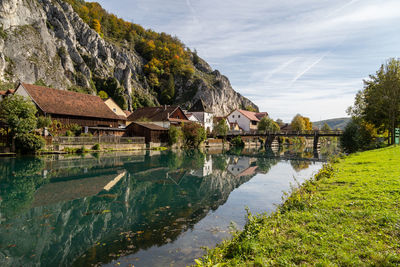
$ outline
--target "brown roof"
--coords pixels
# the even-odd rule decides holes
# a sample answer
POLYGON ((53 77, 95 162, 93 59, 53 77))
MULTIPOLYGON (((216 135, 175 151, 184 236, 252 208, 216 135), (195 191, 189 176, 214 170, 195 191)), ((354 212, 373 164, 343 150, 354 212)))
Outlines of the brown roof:
POLYGON ((180 107, 172 106, 161 106, 157 107, 146 107, 140 108, 132 112, 132 114, 128 117, 128 121, 139 121, 144 119, 150 121, 168 121, 169 119, 169 115, 171 115, 176 109, 180 109, 180 107))
POLYGON ((245 110, 238 109, 239 113, 240 112, 245 116, 252 121, 259 121, 259 117, 258 119, 256 115, 258 113, 254 112, 253 112, 245 110))
POLYGON ((133 122, 133 124, 136 124, 149 129, 151 130, 168 131, 168 129, 157 125, 152 123, 146 122, 133 122))
POLYGON ((6 95, 7 91, 0 91, 0 95, 6 95))
POLYGON ((268 113, 266 112, 258 112, 260 113, 256 113, 255 115, 260 121, 263 117, 267 117, 268 115, 268 113))
POLYGON ((124 114, 125 112, 127 118, 128 117, 133 113, 131 111, 125 110, 124 109, 124 114))
POLYGON ((68 115, 72 116, 100 118, 117 120, 120 119, 115 113, 110 110, 100 97, 91 95, 68 91, 33 85, 29 84, 21 83, 33 100, 42 111, 49 114, 68 115))

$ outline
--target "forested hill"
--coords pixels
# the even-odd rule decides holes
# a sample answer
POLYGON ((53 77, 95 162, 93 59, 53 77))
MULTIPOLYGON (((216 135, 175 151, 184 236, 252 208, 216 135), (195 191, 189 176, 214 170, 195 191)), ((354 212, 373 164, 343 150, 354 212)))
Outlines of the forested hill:
POLYGON ((180 104, 188 108, 201 97, 219 115, 224 115, 236 108, 258 109, 253 103, 233 90, 228 79, 212 68, 195 53, 188 48, 177 38, 164 33, 157 33, 151 30, 146 30, 139 25, 127 22, 106 11, 97 3, 91 3, 80 0, 1 0, 0 5, 0 77, 3 87, 9 86, 19 80, 29 83, 37 83, 59 88, 112 97, 121 107, 126 108, 164 104, 180 104))
POLYGON ((336 118, 334 119, 324 120, 316 122, 313 122, 313 126, 318 128, 321 129, 324 124, 327 123, 331 129, 339 129, 344 130, 347 125, 350 121, 352 119, 348 118, 336 118))

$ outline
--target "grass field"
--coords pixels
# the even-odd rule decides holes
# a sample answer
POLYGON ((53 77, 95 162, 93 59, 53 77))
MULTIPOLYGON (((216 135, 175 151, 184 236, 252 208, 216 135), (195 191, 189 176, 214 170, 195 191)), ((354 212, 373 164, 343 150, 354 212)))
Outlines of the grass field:
POLYGON ((216 266, 289 266, 293 265, 340 266, 400 266, 400 147, 389 147, 387 148, 354 154, 327 165, 311 180, 298 189, 294 189, 283 205, 274 213, 270 215, 249 215, 249 221, 242 232, 236 233, 231 241, 224 242, 216 248, 211 250, 201 259, 196 260, 197 265, 216 266))

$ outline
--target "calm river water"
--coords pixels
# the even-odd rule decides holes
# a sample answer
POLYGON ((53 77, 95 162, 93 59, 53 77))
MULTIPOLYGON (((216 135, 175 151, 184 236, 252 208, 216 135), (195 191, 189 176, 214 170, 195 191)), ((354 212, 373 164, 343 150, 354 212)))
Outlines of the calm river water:
POLYGON ((147 151, 125 153, 91 154, 83 156, 54 156, 34 158, 0 159, 0 266, 86 266, 95 265, 118 266, 183 266, 194 263, 193 259, 202 256, 204 246, 211 247, 230 236, 230 224, 241 230, 246 222, 246 206, 253 213, 272 212, 280 202, 284 191, 290 190, 290 185, 300 183, 318 171, 322 167, 321 156, 315 160, 313 153, 294 153, 290 150, 276 154, 264 152, 243 150, 227 152, 213 151, 202 153, 198 151, 165 152, 147 151))

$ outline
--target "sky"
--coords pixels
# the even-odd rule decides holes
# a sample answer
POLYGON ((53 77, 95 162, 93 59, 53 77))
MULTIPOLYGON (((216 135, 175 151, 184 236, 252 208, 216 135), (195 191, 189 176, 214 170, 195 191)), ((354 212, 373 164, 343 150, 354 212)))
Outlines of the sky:
POLYGON ((353 104, 356 92, 363 89, 363 79, 376 72, 380 66, 390 58, 400 57, 400 0, 247 0, 97 0, 105 9, 128 21, 136 23, 159 32, 165 32, 176 36, 210 64, 213 69, 218 69, 221 73, 229 78, 234 89, 257 104, 261 111, 267 111, 274 120, 280 118, 288 122, 298 113, 309 118, 313 121, 347 116, 346 109, 353 104))

